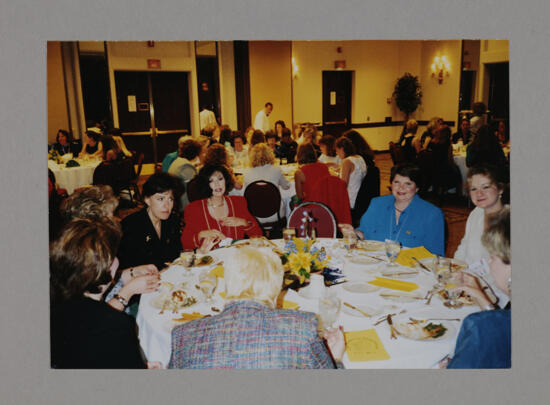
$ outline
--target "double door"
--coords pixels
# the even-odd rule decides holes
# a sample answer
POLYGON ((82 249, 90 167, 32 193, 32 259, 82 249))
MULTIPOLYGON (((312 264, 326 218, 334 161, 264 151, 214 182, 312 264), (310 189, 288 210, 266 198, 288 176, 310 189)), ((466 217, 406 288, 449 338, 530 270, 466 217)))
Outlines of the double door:
POLYGON ((183 135, 190 134, 189 79, 187 72, 154 72, 132 71, 115 71, 115 77, 119 122, 119 126, 128 149, 144 153, 144 163, 156 163, 162 160, 165 154, 177 150, 177 139, 183 135))

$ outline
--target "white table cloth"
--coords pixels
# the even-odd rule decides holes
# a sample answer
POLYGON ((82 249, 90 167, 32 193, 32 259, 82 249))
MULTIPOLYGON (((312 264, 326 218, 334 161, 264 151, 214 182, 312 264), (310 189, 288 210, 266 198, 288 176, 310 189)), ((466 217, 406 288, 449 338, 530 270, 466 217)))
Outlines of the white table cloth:
POLYGON ((74 159, 81 165, 77 167, 66 167, 65 164, 58 164, 50 160, 48 162, 48 167, 54 174, 58 187, 66 189, 69 194, 73 193, 75 189, 87 185, 91 185, 93 182, 93 174, 95 169, 101 162, 101 160, 90 160, 74 159))
MULTIPOLYGON (((363 282, 374 279, 387 268, 385 263, 366 265, 354 264, 344 255, 344 251, 338 247, 338 239, 319 239, 317 245, 325 247, 331 258, 331 267, 340 266, 349 282, 330 287, 342 301, 342 308, 336 323, 343 326, 345 332, 374 329, 391 359, 381 361, 351 362, 346 353, 343 362, 346 368, 435 368, 440 360, 453 352, 457 335, 464 317, 479 310, 476 306, 467 306, 457 309, 446 308, 438 296, 433 297, 430 305, 426 305, 424 299, 406 304, 387 300, 378 295, 383 291, 389 293, 402 293, 396 290, 382 289, 369 293, 354 293, 346 291, 343 287, 354 282, 363 282), (374 327, 379 316, 391 313, 398 313, 404 309, 407 311, 400 317, 412 317, 416 319, 437 318, 460 318, 460 322, 445 322, 451 325, 446 338, 441 340, 417 341, 400 336, 396 339, 390 339, 390 328, 385 321, 374 327), (376 315, 372 318, 360 317, 350 315, 343 310, 343 301, 356 306, 365 305, 381 311, 381 315, 376 315)), ((140 343, 148 361, 159 361, 165 366, 169 363, 171 348, 171 330, 177 323, 172 320, 181 315, 169 313, 159 314, 160 310, 152 305, 152 300, 158 297, 158 293, 142 294, 137 319, 140 343)), ((212 307, 223 310, 223 299, 217 294, 224 289, 223 279, 218 279, 219 283, 215 293, 215 302, 197 304, 179 312, 208 314, 215 315, 212 307)), ((318 312, 318 300, 304 298, 300 292, 289 290, 284 299, 297 303, 302 311, 318 312)), ((401 280, 415 282, 420 287, 413 292, 424 296, 436 281, 432 275, 420 269, 418 275, 401 280)), ((209 254, 214 257, 214 265, 194 268, 190 271, 195 274, 209 270, 220 260, 229 260, 235 247, 216 249, 209 254)), ((163 280, 176 280, 188 272, 182 266, 173 266, 161 275, 163 280)), ((383 257, 383 252, 374 252, 371 254, 383 257)), ((283 247, 283 240, 273 241, 283 247)))
POLYGON ((459 151, 461 152, 453 152, 453 159, 455 163, 458 167, 459 168, 462 180, 462 185, 466 184, 468 167, 466 165, 466 152, 464 151, 465 152, 459 151))

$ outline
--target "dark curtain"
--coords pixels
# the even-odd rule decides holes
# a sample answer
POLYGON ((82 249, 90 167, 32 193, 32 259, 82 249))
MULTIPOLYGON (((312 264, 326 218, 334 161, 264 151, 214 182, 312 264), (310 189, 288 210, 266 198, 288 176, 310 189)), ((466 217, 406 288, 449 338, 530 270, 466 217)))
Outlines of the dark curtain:
POLYGON ((249 60, 248 41, 234 41, 234 55, 235 71, 236 93, 238 130, 245 131, 251 124, 251 114, 250 91, 249 60))

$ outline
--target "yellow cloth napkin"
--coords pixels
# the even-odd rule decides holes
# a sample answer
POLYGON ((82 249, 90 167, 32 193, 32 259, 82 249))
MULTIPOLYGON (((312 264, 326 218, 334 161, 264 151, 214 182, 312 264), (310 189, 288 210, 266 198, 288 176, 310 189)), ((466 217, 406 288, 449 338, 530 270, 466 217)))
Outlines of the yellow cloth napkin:
POLYGON ((282 304, 282 308, 285 309, 297 309, 299 308, 299 304, 296 303, 291 301, 284 300, 282 304))
POLYGON ((206 316, 197 312, 194 312, 190 314, 188 313, 182 313, 180 318, 173 318, 173 321, 180 322, 185 322, 201 318, 206 316))
POLYGON ((222 266, 218 266, 214 268, 209 272, 209 275, 214 276, 220 278, 224 278, 224 267, 222 266))
POLYGON ((416 283, 404 281, 385 278, 380 277, 376 277, 376 279, 368 282, 370 284, 386 288, 404 291, 410 292, 415 290, 419 288, 419 287, 416 283))
POLYGON ((224 300, 226 295, 224 291, 220 291, 222 292, 219 292, 219 294, 223 299, 224 297, 224 300))
POLYGON ((351 362, 373 361, 382 360, 388 360, 390 357, 379 338, 375 329, 347 332, 344 333, 346 344, 346 351, 351 362))
POLYGON ((417 264, 417 262, 411 258, 414 257, 419 260, 426 258, 434 257, 435 256, 424 247, 420 246, 415 248, 407 249, 401 251, 396 259, 396 263, 405 266, 411 267, 415 267, 417 264))

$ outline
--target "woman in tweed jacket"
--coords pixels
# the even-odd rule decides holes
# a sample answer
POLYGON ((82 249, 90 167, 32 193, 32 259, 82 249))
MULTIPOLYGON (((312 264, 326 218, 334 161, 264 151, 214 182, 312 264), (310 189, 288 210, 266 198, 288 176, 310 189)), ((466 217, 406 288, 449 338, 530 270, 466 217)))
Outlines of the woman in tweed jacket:
POLYGON ((223 312, 216 316, 203 318, 175 327, 172 332, 172 354, 168 368, 215 368, 245 369, 332 368, 341 361, 344 350, 344 337, 340 330, 329 331, 326 335, 327 341, 333 355, 334 361, 317 331, 317 319, 313 313, 282 309, 275 309, 275 301, 281 290, 284 271, 279 258, 271 250, 243 248, 237 251, 234 257, 226 262, 225 271, 226 295, 228 302, 223 312))

